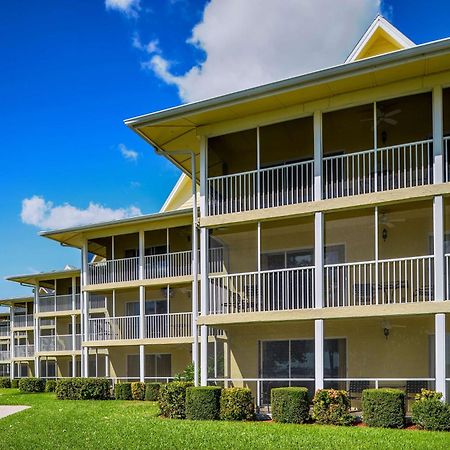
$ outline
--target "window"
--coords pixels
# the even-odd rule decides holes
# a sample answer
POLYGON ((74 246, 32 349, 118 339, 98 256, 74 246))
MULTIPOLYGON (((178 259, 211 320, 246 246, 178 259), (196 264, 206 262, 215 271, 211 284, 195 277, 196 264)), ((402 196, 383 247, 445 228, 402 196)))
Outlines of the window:
MULTIPOLYGON (((429 365, 430 377, 435 377, 435 334, 429 336, 429 365)), ((446 378, 450 378, 450 333, 448 333, 445 340, 446 364, 446 378)))
MULTIPOLYGON (((145 377, 150 377, 154 378, 163 377, 171 377, 171 354, 147 354, 145 357, 145 377)), ((127 355, 127 377, 132 378, 139 378, 139 355, 127 355)))
POLYGON ((265 253, 261 255, 261 264, 262 270, 275 270, 287 268, 306 267, 314 265, 314 249, 306 249, 302 250, 294 250, 275 252, 265 253))
MULTIPOLYGON (((81 334, 81 323, 76 323, 76 328, 75 326, 76 333, 74 334, 81 334)), ((68 333, 71 334, 72 334, 72 323, 69 323, 68 328, 68 333)))
POLYGON ((133 258, 137 256, 138 252, 138 250, 136 249, 126 249, 124 252, 124 258, 133 258))
POLYGON ((56 361, 54 360, 41 360, 40 365, 41 363, 41 376, 44 378, 55 378, 56 376, 56 361))
POLYGON ((167 246, 165 245, 161 245, 157 246, 154 246, 146 248, 145 249, 145 256, 149 256, 166 254, 167 252, 167 246))
MULTIPOLYGON (((167 300, 145 300, 145 315, 156 314, 167 314, 167 300)), ((140 307, 139 302, 127 302, 126 305, 126 316, 136 316, 140 315, 140 307)))

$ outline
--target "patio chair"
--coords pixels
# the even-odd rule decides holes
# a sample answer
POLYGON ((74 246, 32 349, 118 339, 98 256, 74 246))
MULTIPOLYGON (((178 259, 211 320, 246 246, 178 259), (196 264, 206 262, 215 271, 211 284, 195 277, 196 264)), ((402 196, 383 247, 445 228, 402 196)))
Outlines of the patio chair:
POLYGON ((434 287, 432 286, 423 286, 425 287, 420 287, 415 289, 414 294, 414 301, 430 301, 434 299, 434 287))

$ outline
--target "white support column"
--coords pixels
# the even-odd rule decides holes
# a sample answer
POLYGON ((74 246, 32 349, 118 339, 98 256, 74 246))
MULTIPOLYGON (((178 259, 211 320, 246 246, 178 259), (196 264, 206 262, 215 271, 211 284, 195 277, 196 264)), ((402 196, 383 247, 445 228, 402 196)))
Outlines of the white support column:
POLYGON ((446 298, 445 287, 445 268, 444 245, 444 211, 443 196, 437 196, 433 198, 433 233, 434 255, 434 297, 435 301, 442 301, 446 298))
POLYGON ((33 307, 34 313, 34 333, 35 359, 35 376, 40 378, 39 356, 38 358, 37 354, 40 350, 40 339, 39 318, 36 317, 36 315, 39 310, 39 284, 37 283, 34 288, 34 303, 33 307))
POLYGON ((105 377, 107 377, 107 379, 110 375, 110 366, 109 355, 107 352, 105 355, 105 377))
POLYGON ((433 112, 433 169, 434 183, 437 184, 442 183, 444 180, 443 141, 443 94, 441 85, 433 88, 433 94, 432 98, 433 104, 432 108, 433 112))
POLYGON ((444 401, 446 398, 446 349, 445 347, 446 339, 445 314, 441 313, 435 315, 435 363, 436 391, 442 392, 444 401))
POLYGON ((139 286, 139 335, 140 339, 144 339, 145 337, 145 286, 139 286))
POLYGON ((72 277, 72 310, 76 310, 76 276, 72 277))
MULTIPOLYGON (((82 336, 83 341, 88 341, 89 307, 89 297, 87 292, 83 288, 89 284, 88 275, 88 244, 87 240, 84 240, 82 248, 82 258, 81 281, 82 290, 81 299, 81 319, 83 331, 82 336)), ((82 346, 82 355, 81 366, 82 376, 88 377, 89 355, 89 349, 82 346)))
POLYGON ((322 137, 322 114, 320 111, 316 111, 313 116, 314 126, 313 124, 314 132, 314 200, 322 200, 322 174, 323 170, 322 161, 323 146, 322 137))
POLYGON ((15 333, 13 330, 14 326, 14 306, 11 306, 10 309, 10 357, 11 361, 10 374, 10 378, 14 380, 14 361, 13 363, 14 355, 14 349, 15 341, 14 337, 15 333))
MULTIPOLYGON (((375 286, 379 286, 379 273, 378 269, 379 253, 379 213, 378 206, 376 206, 374 212, 374 230, 375 234, 374 239, 374 244, 375 266, 375 286)), ((375 289, 375 294, 376 304, 380 303, 379 302, 379 289, 375 289)))
POLYGON ((324 328, 324 323, 323 319, 316 319, 315 322, 315 390, 319 389, 323 389, 324 385, 324 328))
POLYGON ((77 376, 76 369, 77 368, 76 361, 76 355, 72 355, 72 377, 76 377, 77 376))
POLYGON ((140 345, 139 348, 139 360, 140 364, 139 366, 140 382, 144 382, 145 380, 145 349, 144 345, 140 345))
POLYGON ((75 351, 76 349, 76 316, 77 315, 73 314, 71 316, 72 338, 72 351, 75 351))
POLYGON ((324 300, 324 230, 324 212, 316 212, 315 215, 315 285, 315 308, 322 308, 324 300))

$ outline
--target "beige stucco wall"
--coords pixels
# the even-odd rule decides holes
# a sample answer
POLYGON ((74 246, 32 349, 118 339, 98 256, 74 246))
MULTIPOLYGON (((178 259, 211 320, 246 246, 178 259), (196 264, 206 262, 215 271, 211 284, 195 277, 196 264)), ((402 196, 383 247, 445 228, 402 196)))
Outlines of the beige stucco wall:
MULTIPOLYGON (((347 377, 414 378, 429 377, 429 338, 434 332, 434 315, 424 317, 390 318, 389 323, 391 327, 388 339, 384 337, 383 330, 384 326, 383 319, 346 319, 325 321, 325 338, 347 338, 347 377)), ((258 341, 263 340, 300 339, 314 339, 314 322, 303 322, 278 324, 274 323, 235 326, 227 328, 227 333, 230 356, 230 378, 253 378, 258 377, 258 341)), ((446 327, 450 332, 450 324, 446 327)))

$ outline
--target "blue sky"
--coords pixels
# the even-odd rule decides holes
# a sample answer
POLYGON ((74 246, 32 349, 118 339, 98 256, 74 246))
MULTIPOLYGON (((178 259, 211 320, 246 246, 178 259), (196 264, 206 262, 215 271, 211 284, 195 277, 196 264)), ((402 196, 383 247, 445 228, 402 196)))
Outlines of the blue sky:
MULTIPOLYGON (((266 7, 256 7, 256 0, 236 1, 139 0, 23 0, 2 2, 0 21, 0 127, 2 148, 0 154, 0 218, 0 297, 25 294, 29 290, 2 280, 8 275, 60 268, 66 264, 79 265, 79 252, 58 245, 36 235, 40 228, 70 225, 74 221, 96 216, 99 207, 101 217, 155 212, 159 209, 179 176, 179 172, 122 124, 123 119, 200 98, 284 77, 340 62, 373 18, 378 4, 377 0, 341 0, 340 10, 324 12, 323 4, 332 0, 285 0, 281 9, 278 1, 260 0, 266 7), (26 215, 21 217, 22 201, 31 199, 26 215), (321 49, 312 55, 308 35, 321 49), (302 16, 306 6, 311 6, 308 18, 302 16), (327 29, 326 37, 316 29, 327 29), (60 211, 58 206, 71 205, 60 211)), ((449 36, 450 4, 445 2, 392 1, 383 3, 382 8, 396 26, 415 42, 420 43, 449 36)))

